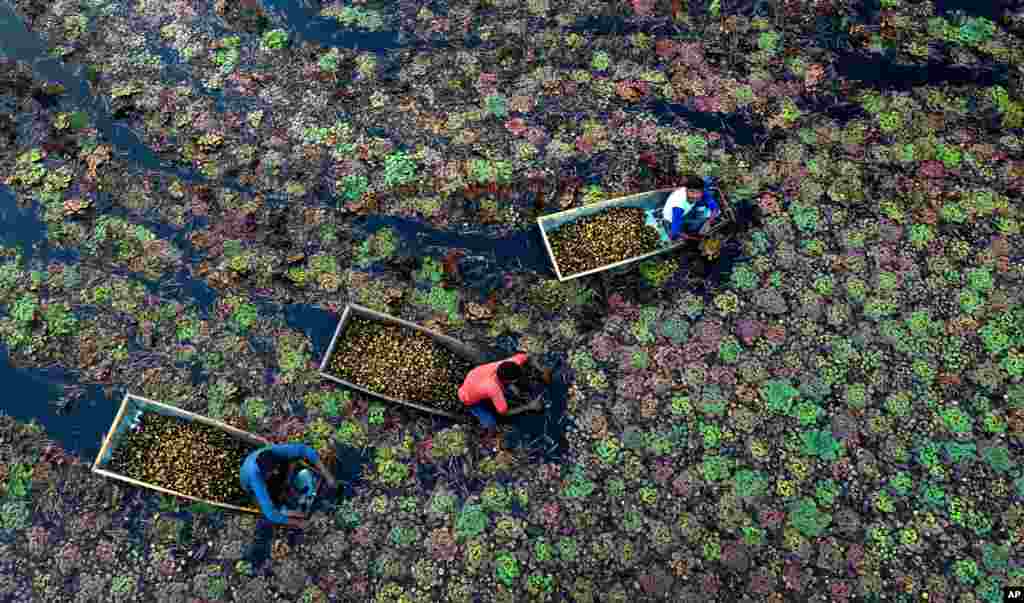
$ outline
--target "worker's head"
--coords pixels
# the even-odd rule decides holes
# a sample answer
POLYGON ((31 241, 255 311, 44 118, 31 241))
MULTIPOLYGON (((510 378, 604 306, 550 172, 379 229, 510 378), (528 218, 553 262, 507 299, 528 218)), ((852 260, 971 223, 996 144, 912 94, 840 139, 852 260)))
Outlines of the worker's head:
POLYGON ((522 367, 517 363, 510 361, 506 361, 499 364, 497 374, 498 378, 505 384, 517 383, 523 375, 522 367))
POLYGON ((687 190, 687 196, 689 200, 694 201, 698 200, 702 197, 704 184, 702 179, 698 176, 692 174, 685 177, 684 184, 687 190))

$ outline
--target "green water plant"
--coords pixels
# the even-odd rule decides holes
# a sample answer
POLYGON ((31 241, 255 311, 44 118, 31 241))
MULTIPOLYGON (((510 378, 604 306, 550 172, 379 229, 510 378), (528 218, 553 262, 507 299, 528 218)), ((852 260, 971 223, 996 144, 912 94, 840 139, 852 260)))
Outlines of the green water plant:
POLYGON ((504 95, 497 93, 486 96, 485 100, 485 105, 488 113, 500 119, 508 116, 508 99, 504 95))
POLYGON ((787 415, 789 414, 797 397, 799 392, 789 381, 780 379, 774 379, 767 382, 761 386, 760 391, 761 395, 767 406, 768 410, 776 414, 787 415))
POLYGON ((30 465, 22 463, 13 463, 10 467, 4 487, 4 491, 7 496, 15 498, 23 498, 29 493, 31 485, 31 480, 33 471, 30 465))
POLYGON ((401 151, 398 151, 385 157, 384 162, 384 180, 385 186, 401 186, 410 183, 415 179, 417 166, 415 158, 409 154, 401 151))
POLYGON ((804 497, 790 504, 787 522, 804 536, 810 538, 818 537, 832 523, 832 515, 821 511, 813 499, 804 497))
POLYGON ((518 559, 511 553, 507 551, 499 551, 495 558, 495 574, 498 580, 506 586, 511 587, 519 576, 521 571, 519 566, 518 559))
POLYGON ((803 431, 800 435, 800 439, 802 443, 801 451, 806 454, 819 457, 823 460, 830 461, 837 459, 843 448, 842 443, 835 438, 831 431, 827 430, 812 430, 803 431))
POLYGON ((278 28, 264 32, 261 39, 261 45, 263 49, 278 50, 286 48, 289 43, 289 36, 286 30, 278 28))
POLYGON ((484 532, 490 521, 487 514, 479 504, 465 504, 456 517, 455 528, 457 537, 461 541, 472 539, 484 532))

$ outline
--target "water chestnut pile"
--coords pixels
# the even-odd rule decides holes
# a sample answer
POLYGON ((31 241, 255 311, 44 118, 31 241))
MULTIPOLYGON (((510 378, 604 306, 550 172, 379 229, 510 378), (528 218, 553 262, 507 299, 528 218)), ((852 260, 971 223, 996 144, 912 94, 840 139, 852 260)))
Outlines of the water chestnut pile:
POLYGON ((547 234, 552 253, 563 277, 581 273, 658 250, 662 246, 657 230, 645 225, 645 211, 639 208, 615 207, 590 216, 586 216, 564 225, 547 234))
POLYGON ((336 344, 329 366, 336 377, 394 399, 423 404, 448 412, 460 412, 462 408, 457 392, 472 365, 425 334, 403 326, 391 325, 351 316, 336 344))
POLYGON ((129 430, 122 436, 110 459, 109 470, 131 478, 183 494, 212 501, 240 506, 255 506, 252 497, 241 488, 239 473, 245 458, 259 447, 241 441, 214 427, 169 416, 148 412, 143 414, 137 427, 129 430))

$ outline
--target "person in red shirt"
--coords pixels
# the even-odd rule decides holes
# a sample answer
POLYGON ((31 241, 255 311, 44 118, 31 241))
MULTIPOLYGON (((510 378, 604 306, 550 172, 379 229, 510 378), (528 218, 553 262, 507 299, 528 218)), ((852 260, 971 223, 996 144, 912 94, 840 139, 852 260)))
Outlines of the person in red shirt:
POLYGON ((478 366, 470 371, 458 391, 459 398, 472 414, 477 417, 490 436, 495 434, 497 429, 496 417, 482 402, 490 400, 497 412, 503 415, 509 412, 504 387, 519 383, 525 373, 524 368, 528 360, 527 353, 519 352, 506 359, 478 366))

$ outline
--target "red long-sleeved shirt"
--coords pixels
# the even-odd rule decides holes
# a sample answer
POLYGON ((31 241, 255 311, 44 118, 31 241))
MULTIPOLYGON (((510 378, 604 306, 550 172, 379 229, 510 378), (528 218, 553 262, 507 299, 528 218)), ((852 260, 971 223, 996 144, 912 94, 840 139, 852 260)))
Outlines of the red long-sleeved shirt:
POLYGON ((499 414, 505 414, 508 408, 501 382, 497 375, 499 365, 504 362, 510 361, 522 366, 527 362, 528 356, 524 353, 520 353, 506 359, 479 366, 471 370, 467 375, 462 386, 458 390, 459 397, 465 406, 472 406, 490 398, 499 414))

